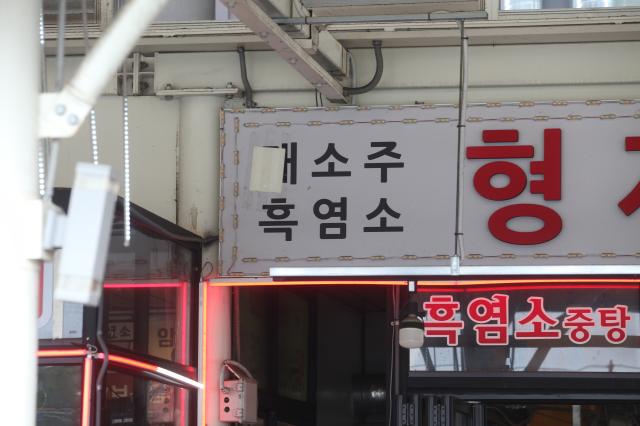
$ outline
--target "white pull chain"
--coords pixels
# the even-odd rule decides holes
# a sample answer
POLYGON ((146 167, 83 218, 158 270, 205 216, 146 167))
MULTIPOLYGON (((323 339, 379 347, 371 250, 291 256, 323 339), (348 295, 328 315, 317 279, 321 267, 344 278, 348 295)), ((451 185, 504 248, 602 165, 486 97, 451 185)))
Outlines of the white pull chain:
POLYGON ((96 116, 95 111, 93 108, 90 112, 90 128, 91 138, 92 156, 92 160, 94 165, 99 165, 98 148, 97 133, 96 120, 96 116))
POLYGON ((128 98, 126 95, 127 86, 126 71, 126 60, 123 66, 122 80, 123 108, 123 148, 124 187, 124 246, 129 248, 131 237, 130 199, 130 160, 129 137, 129 115, 128 98))
POLYGON ((44 198, 46 191, 46 179, 45 156, 45 140, 40 140, 38 146, 37 158, 38 178, 39 195, 44 198))
MULTIPOLYGON (((46 190, 46 157, 45 153, 47 144, 45 140, 40 140, 38 146, 37 159, 38 181, 39 193, 41 197, 44 197, 46 190)), ((40 43, 41 49, 44 49, 45 38, 44 25, 44 15, 41 8, 40 14, 39 29, 40 43)), ((43 60, 42 67, 43 65, 42 74, 42 85, 41 90, 45 92, 46 86, 46 65, 43 60)))

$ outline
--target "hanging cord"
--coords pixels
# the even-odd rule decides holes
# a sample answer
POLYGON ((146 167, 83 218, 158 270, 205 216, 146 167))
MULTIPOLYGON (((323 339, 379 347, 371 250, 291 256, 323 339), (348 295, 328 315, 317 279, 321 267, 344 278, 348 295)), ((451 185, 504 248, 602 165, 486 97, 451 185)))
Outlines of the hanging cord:
POLYGON ((95 405, 96 409, 95 426, 101 426, 101 410, 103 382, 107 371, 109 355, 108 347, 104 339, 103 332, 104 299, 104 292, 98 306, 97 315, 98 314, 96 335, 98 346, 103 355, 103 361, 96 380, 96 400, 95 405))
POLYGON ((245 108, 253 108, 258 105, 253 101, 253 92, 252 88, 248 79, 246 65, 245 51, 244 47, 238 47, 237 52, 238 50, 239 57, 241 74, 241 78, 243 83, 245 95, 245 108))
MULTIPOLYGON (((353 54, 351 50, 347 50, 347 54, 350 71, 350 75, 351 83, 355 86, 357 86, 357 73, 355 61, 353 57, 353 54)), ((356 96, 352 94, 351 101, 351 105, 356 105, 356 96)))
MULTIPOLYGON (((90 136, 92 151, 92 161, 95 166, 99 164, 98 150, 97 133, 96 118, 95 109, 92 108, 90 112, 90 136)), ((82 16, 83 34, 85 53, 85 58, 88 53, 89 49, 88 24, 87 13, 87 0, 81 0, 82 16)))
POLYGON ((124 247, 129 247, 131 239, 131 215, 130 188, 131 184, 130 179, 130 156, 129 133, 129 110, 127 92, 127 60, 125 60, 122 70, 122 87, 123 129, 123 158, 124 180, 124 247))
POLYGON ((373 40, 373 46, 376 62, 376 68, 375 73, 371 81, 365 85, 360 87, 355 87, 349 88, 347 87, 343 88, 343 94, 347 96, 363 94, 372 90, 377 86, 383 74, 384 66, 382 51, 382 40, 373 40))
MULTIPOLYGON (((48 139, 40 139, 38 146, 37 160, 39 196, 44 197, 46 192, 46 170, 47 152, 49 147, 49 143, 48 139)), ((47 76, 46 57, 44 47, 45 42, 44 15, 43 6, 41 3, 39 27, 41 57, 41 92, 47 92, 47 76)))

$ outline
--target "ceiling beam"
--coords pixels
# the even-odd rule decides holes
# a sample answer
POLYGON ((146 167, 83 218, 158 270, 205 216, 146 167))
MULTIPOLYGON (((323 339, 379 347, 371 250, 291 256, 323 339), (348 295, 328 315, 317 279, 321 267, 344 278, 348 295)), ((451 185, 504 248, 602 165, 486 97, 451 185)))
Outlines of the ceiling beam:
POLYGON ((271 47, 274 51, 294 68, 321 93, 328 99, 332 101, 345 103, 347 101, 343 93, 343 87, 336 79, 315 60, 293 39, 284 31, 252 0, 222 0, 233 14, 271 47))

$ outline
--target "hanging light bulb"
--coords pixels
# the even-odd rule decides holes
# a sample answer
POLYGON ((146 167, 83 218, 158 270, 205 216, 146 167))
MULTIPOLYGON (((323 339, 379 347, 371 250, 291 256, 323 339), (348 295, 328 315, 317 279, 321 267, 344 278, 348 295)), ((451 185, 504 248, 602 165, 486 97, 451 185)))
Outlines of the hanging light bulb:
POLYGON ((416 302, 410 302, 408 306, 409 308, 409 312, 401 322, 400 320, 399 329, 399 345, 404 348, 413 349, 422 347, 424 340, 424 324, 422 319, 417 314, 418 310, 416 302))

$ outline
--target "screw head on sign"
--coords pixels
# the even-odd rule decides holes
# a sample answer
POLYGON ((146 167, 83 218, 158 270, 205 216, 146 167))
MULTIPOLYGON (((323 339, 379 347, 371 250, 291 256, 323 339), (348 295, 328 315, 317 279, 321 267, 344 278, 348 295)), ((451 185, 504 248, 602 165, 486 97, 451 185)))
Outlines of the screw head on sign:
POLYGON ((73 126, 77 125, 79 121, 78 117, 74 114, 70 114, 67 119, 68 124, 73 126))
POLYGON ((61 104, 59 104, 55 106, 55 113, 60 116, 65 114, 66 110, 66 109, 65 105, 61 104))

